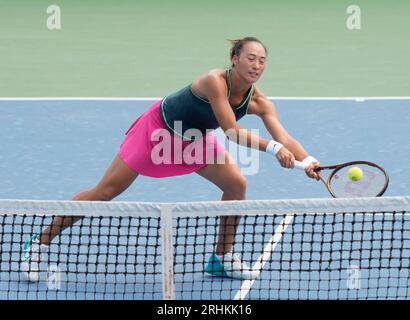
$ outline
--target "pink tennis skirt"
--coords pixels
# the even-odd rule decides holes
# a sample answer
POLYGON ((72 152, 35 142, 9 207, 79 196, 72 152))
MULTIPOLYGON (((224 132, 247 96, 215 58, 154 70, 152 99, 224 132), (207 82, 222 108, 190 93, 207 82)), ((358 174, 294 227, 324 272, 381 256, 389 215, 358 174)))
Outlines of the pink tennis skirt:
POLYGON ((159 178, 182 175, 192 173, 209 164, 217 162, 217 159, 224 155, 224 148, 212 133, 208 133, 200 139, 193 141, 184 140, 170 131, 166 126, 161 117, 160 110, 161 100, 153 105, 136 120, 127 131, 124 139, 120 147, 119 156, 130 168, 139 174, 146 176, 159 178))

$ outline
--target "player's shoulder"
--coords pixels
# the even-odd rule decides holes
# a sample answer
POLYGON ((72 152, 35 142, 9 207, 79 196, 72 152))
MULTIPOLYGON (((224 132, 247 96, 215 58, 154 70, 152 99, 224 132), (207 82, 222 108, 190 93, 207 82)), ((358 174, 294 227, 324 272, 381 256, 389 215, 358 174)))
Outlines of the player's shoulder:
POLYGON ((202 96, 207 98, 211 95, 215 94, 217 92, 223 94, 221 95, 226 95, 225 91, 227 91, 225 70, 221 69, 210 69, 201 75, 193 81, 192 86, 195 92, 202 96))
POLYGON ((217 81, 217 82, 226 80, 226 74, 225 70, 221 69, 211 69, 207 71, 199 78, 203 78, 206 81, 217 81))

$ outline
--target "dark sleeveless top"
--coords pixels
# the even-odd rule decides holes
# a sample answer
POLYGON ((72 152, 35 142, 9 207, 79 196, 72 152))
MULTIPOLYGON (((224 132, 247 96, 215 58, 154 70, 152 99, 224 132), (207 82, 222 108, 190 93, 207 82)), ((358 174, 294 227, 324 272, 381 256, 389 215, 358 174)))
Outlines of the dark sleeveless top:
MULTIPOLYGON (((161 104, 161 116, 168 129, 186 140, 195 140, 192 136, 186 135, 186 131, 190 129, 196 129, 200 131, 202 135, 206 134, 207 130, 214 130, 220 126, 214 114, 209 101, 195 94, 192 89, 192 85, 188 85, 182 89, 165 97, 161 104)), ((243 117, 247 112, 254 90, 253 84, 246 97, 234 111, 235 115, 237 121, 243 117)), ((231 69, 226 71, 226 75, 228 91, 228 100, 230 96, 231 84, 231 69)))

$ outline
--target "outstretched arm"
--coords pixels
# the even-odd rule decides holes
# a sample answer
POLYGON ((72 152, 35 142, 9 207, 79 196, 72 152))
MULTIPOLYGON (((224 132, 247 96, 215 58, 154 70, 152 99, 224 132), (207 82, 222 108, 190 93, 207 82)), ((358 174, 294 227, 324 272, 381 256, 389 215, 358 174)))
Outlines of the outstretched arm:
MULTIPOLYGON (((203 93, 209 101, 215 116, 221 128, 230 140, 247 147, 255 148, 261 151, 266 151, 270 149, 270 141, 251 133, 251 131, 240 127, 236 121, 235 115, 230 106, 227 96, 227 88, 224 80, 220 78, 215 74, 208 74, 202 81, 202 87, 203 93)), ((282 166, 286 168, 293 168, 295 159, 294 152, 298 159, 307 159, 307 153, 299 143, 287 133, 280 123, 277 116, 275 108, 271 102, 267 99, 263 100, 259 99, 260 94, 256 93, 256 98, 253 98, 250 106, 248 112, 258 114, 264 121, 266 126, 272 137, 284 145, 279 151, 274 153, 282 166)), ((310 177, 319 179, 312 166, 308 166, 306 172, 310 177)))
POLYGON ((249 109, 249 113, 255 114, 261 118, 266 128, 274 140, 284 146, 277 152, 276 156, 284 167, 289 167, 288 163, 289 159, 288 153, 290 152, 292 156, 291 161, 292 163, 290 167, 293 167, 294 160, 303 161, 309 164, 313 164, 307 167, 306 172, 312 178, 318 179, 318 175, 313 170, 319 166, 318 161, 310 156, 300 143, 288 133, 281 123, 277 113, 276 108, 272 102, 259 92, 256 92, 256 95, 249 109))

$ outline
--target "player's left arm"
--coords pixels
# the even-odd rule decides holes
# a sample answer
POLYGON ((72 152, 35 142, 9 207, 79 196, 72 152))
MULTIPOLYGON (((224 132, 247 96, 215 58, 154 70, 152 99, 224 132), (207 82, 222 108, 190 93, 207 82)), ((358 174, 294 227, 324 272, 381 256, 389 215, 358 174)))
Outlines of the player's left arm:
MULTIPOLYGON (((248 111, 249 114, 254 114, 261 118, 266 128, 274 140, 280 143, 293 154, 296 160, 303 161, 309 159, 309 155, 300 142, 290 135, 281 123, 275 106, 258 88, 255 88, 255 92, 248 111)), ((318 161, 314 161, 312 165, 308 166, 306 172, 310 177, 318 179, 317 174, 313 171, 320 165, 318 161)))

